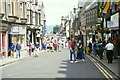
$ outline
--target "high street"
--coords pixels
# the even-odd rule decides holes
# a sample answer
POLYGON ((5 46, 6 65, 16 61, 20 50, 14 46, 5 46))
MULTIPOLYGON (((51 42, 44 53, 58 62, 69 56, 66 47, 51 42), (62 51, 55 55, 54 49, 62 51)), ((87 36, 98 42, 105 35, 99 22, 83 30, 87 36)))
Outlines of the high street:
POLYGON ((2 67, 2 77, 5 78, 106 78, 106 76, 104 72, 100 69, 100 67, 97 68, 94 63, 98 63, 94 61, 95 60, 90 57, 91 56, 86 56, 86 60, 85 62, 81 61, 77 63, 70 63, 69 60, 69 49, 65 48, 64 50, 63 48, 61 52, 51 52, 41 53, 40 52, 39 57, 30 57, 8 65, 2 67))

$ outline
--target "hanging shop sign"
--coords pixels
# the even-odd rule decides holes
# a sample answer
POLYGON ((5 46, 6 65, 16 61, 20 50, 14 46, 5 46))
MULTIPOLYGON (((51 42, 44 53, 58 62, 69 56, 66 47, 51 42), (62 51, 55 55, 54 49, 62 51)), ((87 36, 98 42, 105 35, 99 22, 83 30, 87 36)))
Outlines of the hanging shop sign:
POLYGON ((119 13, 115 13, 115 14, 111 16, 111 28, 116 27, 120 26, 119 25, 119 13))

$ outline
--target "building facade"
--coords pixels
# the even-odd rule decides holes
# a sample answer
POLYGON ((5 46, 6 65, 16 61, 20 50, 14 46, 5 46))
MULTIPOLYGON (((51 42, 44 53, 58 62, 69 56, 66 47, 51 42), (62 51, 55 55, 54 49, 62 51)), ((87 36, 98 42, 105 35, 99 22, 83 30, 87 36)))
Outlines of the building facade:
POLYGON ((24 49, 27 45, 28 44, 30 43, 28 42, 33 42, 33 43, 37 42, 41 42, 39 41, 40 39, 40 32, 41 34, 40 30, 42 29, 41 24, 41 12, 42 6, 41 8, 42 4, 37 0, 10 0, 6 1, 4 0, 0 0, 0 54, 1 54, 5 56, 9 55, 8 54, 9 47, 11 43, 15 44, 15 46, 17 42, 21 44, 22 45, 22 49, 24 49))

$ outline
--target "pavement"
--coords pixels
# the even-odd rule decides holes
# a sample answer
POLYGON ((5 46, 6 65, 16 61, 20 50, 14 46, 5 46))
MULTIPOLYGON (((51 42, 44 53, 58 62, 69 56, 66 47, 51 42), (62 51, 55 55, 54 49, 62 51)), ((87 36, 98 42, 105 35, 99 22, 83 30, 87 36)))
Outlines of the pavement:
MULTIPOLYGON (((0 67, 1 67, 14 62, 25 59, 26 58, 30 57, 28 52, 25 48, 24 50, 21 50, 21 56, 22 57, 18 58, 13 57, 15 58, 8 57, 4 58, 1 56, 0 59, 0 67)), ((41 50, 40 53, 44 51, 42 50, 41 50)))
POLYGON ((112 64, 108 64, 108 62, 106 57, 103 57, 103 59, 101 61, 98 56, 96 56, 92 53, 89 55, 98 61, 109 70, 115 75, 119 78, 120 78, 119 75, 119 63, 120 59, 113 59, 113 63, 112 64))

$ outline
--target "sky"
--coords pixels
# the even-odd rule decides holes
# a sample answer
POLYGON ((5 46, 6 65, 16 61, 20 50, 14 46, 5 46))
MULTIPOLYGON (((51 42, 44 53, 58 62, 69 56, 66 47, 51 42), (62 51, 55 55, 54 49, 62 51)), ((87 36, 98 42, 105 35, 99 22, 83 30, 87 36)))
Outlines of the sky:
POLYGON ((45 7, 46 20, 46 24, 47 26, 54 25, 60 25, 61 21, 61 16, 66 16, 71 12, 69 11, 73 11, 73 8, 77 6, 78 0, 40 0, 44 3, 45 7))

